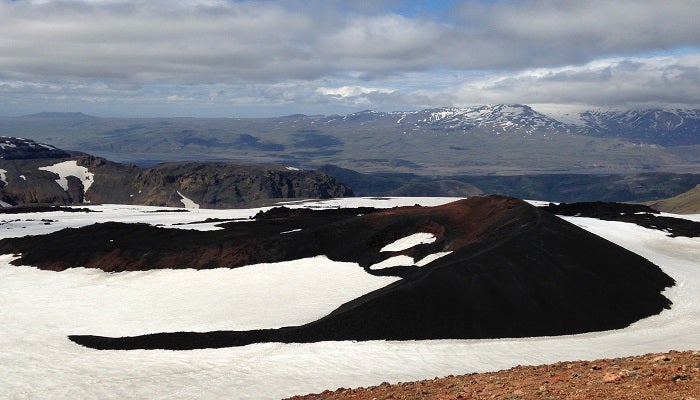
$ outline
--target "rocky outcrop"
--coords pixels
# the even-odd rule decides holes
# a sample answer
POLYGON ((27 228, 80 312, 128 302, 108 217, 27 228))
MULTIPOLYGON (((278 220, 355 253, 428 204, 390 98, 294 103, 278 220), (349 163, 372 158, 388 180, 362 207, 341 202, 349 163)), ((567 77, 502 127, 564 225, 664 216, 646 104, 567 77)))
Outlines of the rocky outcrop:
POLYGON ((0 145, 4 158, 0 159, 0 199, 5 205, 110 203, 181 207, 228 208, 255 206, 283 199, 324 198, 353 196, 352 190, 328 174, 278 166, 257 166, 218 162, 188 162, 163 164, 150 168, 140 168, 134 165, 124 165, 82 153, 62 151, 49 146, 22 139, 4 138, 0 145))

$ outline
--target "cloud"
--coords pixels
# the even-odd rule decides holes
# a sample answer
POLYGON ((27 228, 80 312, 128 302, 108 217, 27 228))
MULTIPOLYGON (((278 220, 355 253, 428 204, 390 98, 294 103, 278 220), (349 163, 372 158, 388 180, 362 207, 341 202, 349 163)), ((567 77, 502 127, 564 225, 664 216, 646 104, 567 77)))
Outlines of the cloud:
POLYGON ((567 2, 552 0, 534 0, 530 1, 499 1, 486 3, 472 2, 462 2, 454 12, 455 23, 464 26, 462 39, 465 50, 480 50, 476 58, 466 52, 459 62, 464 68, 489 68, 549 66, 586 62, 598 58, 622 54, 628 55, 673 49, 683 46, 700 46, 700 25, 696 24, 700 16, 700 8, 695 0, 674 0, 661 3, 653 0, 623 0, 612 2, 604 0, 595 0, 579 2, 567 2))
POLYGON ((509 75, 494 75, 484 79, 468 81, 441 95, 452 97, 455 104, 500 103, 556 103, 611 107, 652 107, 675 104, 686 108, 695 107, 700 103, 700 94, 695 88, 700 87, 700 55, 687 55, 683 56, 644 58, 617 58, 597 60, 586 64, 561 67, 532 69, 509 75))
POLYGON ((231 110, 240 107, 296 107, 295 112, 336 110, 340 107, 401 108, 487 102, 567 102, 608 105, 634 102, 700 105, 692 89, 698 87, 698 55, 700 51, 700 9, 694 0, 656 1, 638 0, 567 2, 549 0, 453 1, 432 9, 429 2, 395 0, 348 2, 333 0, 281 1, 179 0, 0 0, 0 101, 19 110, 53 104, 83 108, 90 102, 137 110, 158 102, 170 104, 172 110, 201 109, 231 110))

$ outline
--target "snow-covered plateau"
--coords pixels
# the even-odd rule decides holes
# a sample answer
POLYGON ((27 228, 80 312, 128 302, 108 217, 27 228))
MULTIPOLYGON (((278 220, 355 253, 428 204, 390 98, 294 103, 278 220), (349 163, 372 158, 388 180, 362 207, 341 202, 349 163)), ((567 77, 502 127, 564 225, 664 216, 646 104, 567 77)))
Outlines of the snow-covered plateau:
MULTIPOLYGON (((11 256, 0 256, 0 398, 22 399, 27 398, 133 398, 170 399, 187 398, 272 399, 342 387, 363 386, 509 368, 516 365, 549 363, 561 360, 592 359, 674 350, 700 349, 700 238, 670 237, 662 231, 646 229, 633 224, 578 217, 564 217, 568 221, 639 254, 661 267, 677 284, 663 293, 674 303, 670 309, 620 330, 554 337, 484 340, 325 342, 306 344, 265 343, 233 348, 180 351, 153 350, 101 351, 81 347, 68 340, 68 334, 129 335, 178 330, 205 331, 224 329, 240 330, 302 324, 315 320, 348 301, 400 278, 371 276, 352 263, 336 263, 323 256, 281 263, 252 265, 236 269, 194 270, 163 270, 113 273, 78 268, 59 272, 46 271, 27 266, 10 266, 11 256)), ((0 238, 34 235, 106 221, 137 222, 187 229, 217 229, 214 222, 202 222, 208 218, 245 220, 262 209, 234 210, 193 209, 183 213, 152 207, 105 205, 85 207, 97 212, 53 212, 37 214, 1 214, 0 238)), ((439 205, 456 199, 449 198, 351 198, 334 200, 285 203, 288 207, 322 208, 370 206, 439 205)), ((431 238, 418 236, 394 244, 397 249, 431 238)), ((699 220, 698 216, 677 216, 699 220)))

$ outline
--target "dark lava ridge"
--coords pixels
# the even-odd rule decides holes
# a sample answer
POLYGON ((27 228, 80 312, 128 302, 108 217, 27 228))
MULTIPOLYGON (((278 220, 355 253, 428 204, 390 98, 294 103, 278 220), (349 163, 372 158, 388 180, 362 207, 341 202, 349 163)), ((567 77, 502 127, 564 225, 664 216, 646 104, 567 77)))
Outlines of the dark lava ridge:
POLYGON ((141 224, 106 223, 39 236, 0 240, 0 253, 22 254, 14 263, 56 270, 83 266, 113 271, 159 268, 203 268, 234 267, 262 262, 277 262, 326 254, 331 260, 355 262, 369 274, 402 276, 401 280, 342 305, 324 318, 301 326, 245 331, 175 332, 116 338, 85 335, 69 336, 75 343, 98 349, 191 349, 239 346, 260 342, 310 342, 334 340, 410 340, 524 337, 571 334, 621 328, 670 307, 670 301, 660 292, 676 283, 658 267, 647 260, 521 200, 497 196, 471 198, 436 207, 402 207, 390 209, 347 209, 317 210, 277 208, 259 215, 251 222, 221 223, 222 230, 204 232, 159 228, 141 224), (417 260, 435 252, 452 252, 422 267, 395 267, 374 271, 369 266, 401 253, 417 260), (385 245, 418 232, 432 233, 437 240, 397 252, 380 252, 385 245))
POLYGON ((682 236, 687 237, 700 237, 700 222, 679 218, 657 215, 661 213, 646 205, 609 202, 578 202, 572 203, 550 204, 541 208, 559 215, 588 217, 606 220, 633 223, 646 228, 665 231, 672 237, 682 236))

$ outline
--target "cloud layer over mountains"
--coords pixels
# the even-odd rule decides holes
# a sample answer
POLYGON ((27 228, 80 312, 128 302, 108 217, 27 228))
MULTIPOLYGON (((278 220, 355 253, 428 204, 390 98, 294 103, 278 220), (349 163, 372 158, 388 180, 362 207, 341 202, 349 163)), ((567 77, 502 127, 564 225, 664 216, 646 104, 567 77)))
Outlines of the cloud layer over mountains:
POLYGON ((1 0, 0 9, 0 98, 7 106, 6 113, 36 112, 38 107, 57 110, 78 109, 98 114, 127 115, 194 115, 277 114, 287 111, 330 113, 361 108, 404 109, 429 106, 495 103, 535 103, 605 106, 628 106, 668 105, 693 108, 700 104, 700 96, 693 90, 700 82, 700 10, 693 0, 663 2, 643 1, 561 3, 553 1, 449 1, 436 6, 426 1, 362 2, 351 5, 336 1, 238 1, 212 0, 185 1, 65 0, 1 0))

